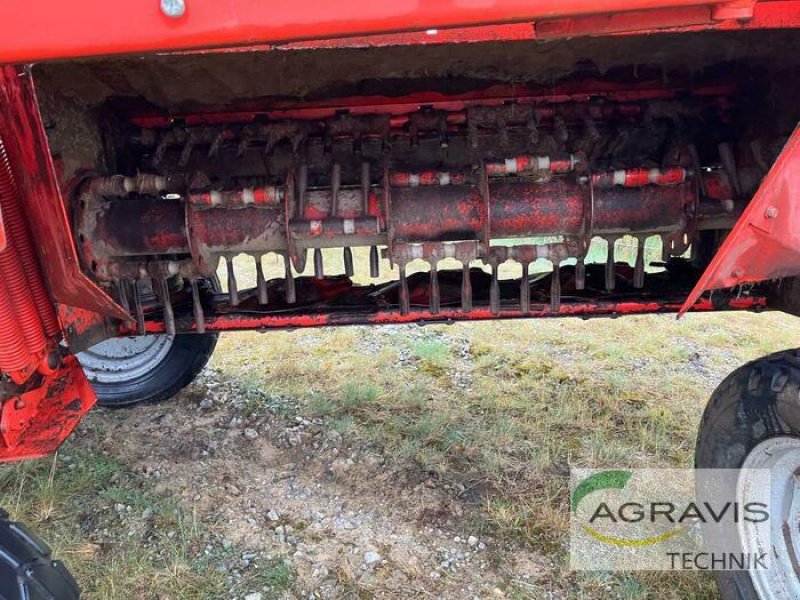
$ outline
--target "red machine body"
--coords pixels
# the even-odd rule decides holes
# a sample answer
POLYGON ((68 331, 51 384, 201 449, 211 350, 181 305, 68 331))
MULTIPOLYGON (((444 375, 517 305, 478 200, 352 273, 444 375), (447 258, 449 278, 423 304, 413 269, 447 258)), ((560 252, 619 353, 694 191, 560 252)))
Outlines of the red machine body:
POLYGON ((380 1, 272 3, 192 1, 67 3, 37 0, 0 5, 0 281, 0 461, 39 456, 55 450, 95 399, 74 354, 107 337, 316 326, 564 316, 610 316, 659 312, 769 309, 778 280, 800 274, 796 199, 800 158, 797 115, 775 106, 769 124, 751 93, 766 79, 784 84, 775 98, 794 98, 791 78, 776 77, 770 69, 794 70, 794 47, 771 39, 794 40, 800 23, 800 2, 672 0, 537 2, 511 0, 413 3, 380 1), (367 248, 372 279, 391 267, 397 281, 358 286, 353 279, 353 248, 367 248), (244 254, 254 259, 255 288, 239 289, 232 257, 244 254), (326 275, 323 251, 342 247, 344 274, 326 275), (274 77, 283 60, 309 73, 307 84, 274 77), (654 275, 644 253, 651 238, 662 248, 661 273, 654 275), (637 247, 630 265, 616 259, 615 244, 625 236, 637 247), (281 259, 281 278, 265 275, 262 259, 271 254, 281 259), (226 265, 227 291, 209 289, 221 261, 226 265), (604 260, 592 264, 590 247, 599 238, 609 246, 604 260), (499 269, 509 261, 521 267, 521 278, 502 278, 499 269), (541 277, 530 273, 543 260, 551 266, 541 277), (589 68, 585 59, 600 57, 606 64, 589 68), (536 62, 544 48, 559 57, 536 62), (647 62, 667 58, 658 72, 647 62), (505 77, 488 68, 502 63, 505 77))

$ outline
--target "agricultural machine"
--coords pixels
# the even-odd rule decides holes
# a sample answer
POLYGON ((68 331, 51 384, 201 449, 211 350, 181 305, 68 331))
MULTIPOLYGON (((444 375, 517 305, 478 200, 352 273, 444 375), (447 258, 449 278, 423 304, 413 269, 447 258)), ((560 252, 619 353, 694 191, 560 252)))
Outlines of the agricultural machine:
MULTIPOLYGON (((571 316, 583 317, 773 309, 800 315, 800 68, 800 0, 492 0, 297 2, 174 0, 131 2, 0 2, 0 423, 0 461, 39 457, 55 451, 94 403, 116 406, 167 399, 202 370, 221 331, 571 316), (619 244, 635 247, 631 259, 620 260, 619 244), (369 277, 356 277, 354 263, 368 264, 369 277), (242 267, 252 270, 252 285, 243 285, 242 267)), ((758 360, 735 371, 714 394, 703 419, 697 447, 697 467, 773 468, 783 514, 765 537, 740 542, 771 549, 777 559, 769 571, 718 573, 724 600, 800 598, 796 468, 800 466, 800 353, 790 351, 758 360)), ((74 598, 76 584, 36 538, 4 517, 0 522, 0 596, 8 598, 74 598)))

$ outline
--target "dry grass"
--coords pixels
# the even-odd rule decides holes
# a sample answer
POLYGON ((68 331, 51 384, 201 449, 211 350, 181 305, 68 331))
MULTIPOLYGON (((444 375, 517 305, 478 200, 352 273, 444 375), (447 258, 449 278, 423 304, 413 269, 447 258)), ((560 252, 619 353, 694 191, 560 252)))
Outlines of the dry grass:
MULTIPOLYGON (((561 576, 551 587, 562 595, 594 597, 608 592, 619 598, 714 597, 710 577, 695 574, 577 575, 565 571, 568 467, 642 467, 691 466, 697 425, 708 396, 726 374, 747 360, 797 345, 800 323, 784 314, 690 315, 679 322, 670 316, 646 316, 616 320, 507 322, 424 327, 360 328, 319 332, 305 331, 224 338, 214 361, 215 368, 296 402, 301 412, 324 418, 331 426, 391 457, 392 462, 433 474, 443 483, 453 484, 473 500, 479 527, 512 544, 522 544, 550 555, 559 566, 561 576)), ((538 598, 542 590, 508 582, 517 597, 538 598)))

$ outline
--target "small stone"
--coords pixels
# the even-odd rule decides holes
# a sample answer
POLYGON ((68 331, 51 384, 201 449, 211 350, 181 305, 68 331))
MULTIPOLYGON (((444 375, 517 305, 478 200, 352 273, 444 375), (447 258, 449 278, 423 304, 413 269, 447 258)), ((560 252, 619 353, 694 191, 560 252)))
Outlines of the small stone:
POLYGON ((199 404, 199 408, 203 410, 208 410, 212 408, 213 406, 213 401, 211 397, 206 396, 199 404))
POLYGON ((262 600, 262 594, 259 592, 255 592, 245 595, 244 600, 262 600))
POLYGON ((429 573, 429 577, 432 579, 436 580, 440 578, 441 576, 441 574, 437 571, 432 571, 429 573))
POLYGON ((268 520, 273 521, 277 521, 281 518, 280 517, 279 513, 272 509, 267 512, 266 516, 268 520))
POLYGON ((469 536, 467 542, 470 547, 475 547, 478 545, 479 541, 477 537, 473 536, 469 536))
POLYGON ((246 438, 250 440, 254 440, 255 439, 259 436, 258 432, 254 429, 250 428, 246 428, 243 433, 246 438))
POLYGON ((364 563, 368 566, 372 566, 376 564, 381 562, 382 558, 381 555, 376 552, 372 551, 364 552, 364 563))
POLYGON ((149 507, 144 509, 141 516, 142 520, 146 520, 144 521, 150 520, 153 516, 153 512, 152 508, 149 508, 149 507))
POLYGON ((352 462, 348 459, 337 458, 330 464, 329 469, 334 475, 338 477, 343 478, 350 469, 352 462))

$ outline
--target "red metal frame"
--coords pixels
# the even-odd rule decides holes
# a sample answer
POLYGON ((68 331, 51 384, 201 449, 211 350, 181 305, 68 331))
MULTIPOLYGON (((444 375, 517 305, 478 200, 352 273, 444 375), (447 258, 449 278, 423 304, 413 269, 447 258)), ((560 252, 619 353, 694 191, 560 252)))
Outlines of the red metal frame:
POLYGON ((126 318, 124 311, 81 271, 76 249, 40 115, 31 75, 27 70, 18 71, 14 66, 0 67, 0 138, 14 142, 7 144, 6 150, 22 196, 30 227, 37 242, 36 246, 47 286, 54 301, 81 307, 118 318, 126 318))
MULTIPOLYGON (((443 309, 434 314, 429 309, 411 309, 408 314, 402 314, 398 311, 381 311, 370 313, 336 312, 294 315, 222 314, 205 320, 205 331, 231 331, 308 328, 356 325, 379 325, 413 323, 446 323, 458 321, 469 321, 526 318, 580 317, 584 318, 603 317, 616 317, 626 315, 666 313, 676 313, 681 307, 680 301, 594 301, 563 304, 555 311, 548 307, 532 308, 526 315, 517 309, 502 309, 494 314, 488 307, 465 311, 461 309, 443 309)), ((766 298, 758 296, 733 299, 725 306, 725 310, 760 310, 767 307, 766 298)), ((691 312, 708 312, 721 310, 711 299, 705 298, 691 306, 691 312)), ((164 322, 148 321, 144 330, 149 334, 165 333, 164 322)), ((135 335, 135 329, 122 324, 119 335, 135 335)), ((191 324, 189 332, 196 329, 196 324, 191 324)))
MULTIPOLYGON (((245 123, 264 117, 273 121, 286 120, 313 121, 327 119, 343 113, 353 116, 370 115, 390 115, 392 127, 403 127, 410 113, 418 112, 423 107, 450 112, 448 123, 463 123, 467 117, 462 111, 474 106, 502 106, 510 101, 520 105, 531 105, 544 110, 552 110, 553 105, 569 103, 585 103, 588 97, 614 103, 625 103, 625 109, 634 113, 641 108, 634 103, 647 101, 670 100, 688 94, 696 98, 704 97, 723 102, 737 90, 737 82, 722 82, 717 84, 699 85, 672 83, 668 86, 661 81, 645 81, 633 84, 622 84, 597 80, 564 83, 544 88, 534 88, 516 85, 494 85, 488 88, 455 94, 436 92, 419 92, 400 97, 380 96, 362 96, 303 101, 291 100, 277 100, 220 109, 207 109, 201 112, 165 114, 161 111, 130 111, 129 119, 132 124, 143 128, 162 129, 172 127, 178 119, 187 126, 245 123)), ((123 107, 119 114, 127 113, 123 107)))
POLYGON ((683 314, 707 290, 733 287, 742 284, 800 275, 800 187, 800 126, 792 135, 751 201, 686 300, 679 314, 683 314))
POLYGON ((0 463, 16 460, 36 458, 53 453, 69 435, 83 416, 96 403, 96 397, 78 361, 74 357, 68 356, 63 359, 62 368, 45 378, 39 386, 5 402, 0 413, 0 463))
MULTIPOLYGON (((0 64, 11 65, 49 60, 134 53, 259 50, 306 50, 324 48, 505 41, 639 33, 790 28, 800 27, 800 1, 700 0, 449 0, 422 2, 415 0, 351 0, 337 3, 327 0, 269 3, 246 0, 186 0, 186 13, 174 19, 162 13, 158 0, 113 3, 106 0, 33 0, 27 3, 0 1, 0 64)), ((330 313, 303 316, 220 314, 205 322, 205 331, 480 319, 561 316, 610 316, 656 312, 710 311, 719 308, 708 296, 696 301, 705 290, 800 273, 800 233, 796 195, 800 185, 800 131, 795 133, 770 174, 683 307, 673 300, 657 302, 572 302, 555 308, 539 307, 525 315, 516 310, 412 310, 405 314, 380 311, 362 314, 330 313)), ((0 67, 0 138, 8 141, 9 159, 21 193, 51 298, 61 304, 61 324, 71 337, 89 336, 105 323, 100 314, 127 320, 131 318, 81 270, 41 119, 30 73, 12 66, 0 67)), ((55 450, 95 401, 95 396, 77 360, 69 355, 25 383, 18 395, 4 402, 0 411, 0 461, 42 456, 55 450)), ((335 113, 336 106, 285 107, 284 117, 301 118, 298 109, 313 119, 335 113)), ((760 296, 730 300, 725 309, 763 309, 767 301, 760 296)), ((139 115, 140 124, 160 125, 164 115, 139 115)), ((7 245, 3 218, 0 214, 0 252, 7 245)), ((148 322, 147 332, 164 332, 163 323, 148 322)), ((380 112, 395 109, 379 99, 380 112)), ((468 106, 470 98, 457 98, 460 107, 468 106)), ((396 107, 398 115, 409 107, 396 107)))
MULTIPOLYGON (((450 0, 423 3, 407 0, 353 0, 338 3, 325 0, 273 3, 233 0, 222 3, 211 0, 186 0, 186 13, 174 19, 161 12, 158 1, 132 2, 34 0, 28 3, 0 2, 0 35, 3 39, 0 62, 20 63, 85 56, 219 48, 344 37, 494 25, 577 18, 577 32, 582 35, 607 34, 619 29, 618 24, 598 23, 588 25, 580 18, 591 15, 603 15, 605 20, 618 13, 641 13, 621 29, 645 33, 667 27, 672 29, 690 27, 733 29, 760 27, 794 27, 798 26, 796 4, 788 2, 765 2, 766 13, 761 4, 748 0, 705 2, 697 0, 488 0, 481 2, 450 0), (701 7, 709 16, 698 24, 699 13, 685 14, 685 7, 701 7)), ((520 35, 517 30, 477 28, 465 35, 484 41, 520 35)), ((549 36, 578 34, 568 26, 550 26, 549 36)), ((400 39, 401 43, 413 43, 421 38, 400 39)))

